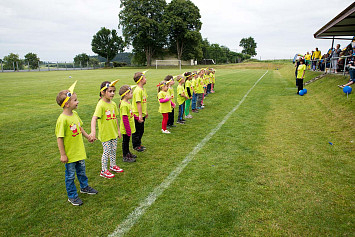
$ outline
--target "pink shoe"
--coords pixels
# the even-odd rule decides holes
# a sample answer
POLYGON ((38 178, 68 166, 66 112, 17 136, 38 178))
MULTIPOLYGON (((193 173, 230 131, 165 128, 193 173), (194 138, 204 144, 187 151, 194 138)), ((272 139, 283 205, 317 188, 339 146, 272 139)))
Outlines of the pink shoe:
POLYGON ((110 170, 116 172, 120 173, 125 171, 122 170, 124 169, 122 169, 116 165, 117 166, 112 166, 114 167, 110 166, 110 170))
POLYGON ((100 176, 106 178, 110 179, 116 176, 107 170, 105 171, 101 171, 100 176))

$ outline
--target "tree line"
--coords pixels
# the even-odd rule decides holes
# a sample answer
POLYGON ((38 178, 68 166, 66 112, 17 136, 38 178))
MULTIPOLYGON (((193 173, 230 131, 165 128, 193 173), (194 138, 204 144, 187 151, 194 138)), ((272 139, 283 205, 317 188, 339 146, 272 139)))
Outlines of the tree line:
MULTIPOLYGON (((79 65, 85 65, 89 64, 94 66, 104 59, 107 66, 120 53, 124 52, 125 48, 132 47, 131 62, 136 65, 144 65, 151 66, 153 58, 158 59, 162 59, 167 55, 176 55, 177 59, 182 60, 189 60, 200 61, 204 59, 212 59, 217 63, 234 63, 242 61, 256 55, 256 50, 257 45, 255 41, 252 37, 242 39, 238 45, 243 48, 241 53, 231 51, 228 47, 220 45, 216 43, 211 43, 205 38, 203 39, 200 31, 202 26, 200 10, 194 3, 189 0, 172 0, 169 4, 164 0, 121 0, 120 7, 118 28, 122 30, 123 37, 118 36, 116 29, 111 30, 103 27, 93 36, 91 44, 92 51, 100 56, 98 57, 90 56, 84 53, 74 56, 74 64, 79 65)), ((4 69, 17 67, 18 69, 22 69, 25 63, 32 69, 38 68, 40 60, 35 53, 27 53, 24 60, 20 59, 18 55, 12 53, 4 58, 2 62, 4 69)))

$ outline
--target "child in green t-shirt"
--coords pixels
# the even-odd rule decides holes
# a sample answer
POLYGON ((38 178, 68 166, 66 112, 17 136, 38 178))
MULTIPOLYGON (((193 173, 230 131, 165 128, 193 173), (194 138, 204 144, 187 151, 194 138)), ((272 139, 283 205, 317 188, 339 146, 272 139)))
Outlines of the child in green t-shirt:
POLYGON ((86 175, 85 163, 86 153, 83 141, 82 135, 90 141, 88 142, 94 142, 85 131, 82 126, 83 123, 75 110, 77 108, 79 101, 77 100, 77 96, 74 92, 75 83, 67 90, 60 91, 56 99, 58 105, 62 107, 63 111, 57 120, 55 132, 57 139, 58 146, 61 156, 60 161, 65 164, 65 181, 68 198, 68 201, 73 205, 83 205, 82 201, 78 196, 77 190, 74 181, 76 172, 80 185, 80 193, 95 194, 99 192, 88 185, 88 179, 86 175))
POLYGON ((120 129, 123 139, 122 144, 123 160, 127 162, 136 162, 135 158, 137 158, 137 156, 131 153, 129 149, 129 144, 131 135, 136 131, 135 127, 134 118, 132 111, 131 102, 130 104, 129 99, 132 99, 132 95, 133 96, 131 87, 128 85, 124 85, 120 88, 119 93, 121 97, 121 101, 119 105, 121 121, 120 119, 120 129))
POLYGON ((168 113, 171 112, 173 106, 174 108, 175 106, 175 104, 171 101, 172 97, 167 94, 168 88, 167 82, 163 81, 157 85, 158 89, 158 95, 159 107, 159 111, 162 115, 163 116, 162 125, 162 133, 168 134, 171 132, 167 130, 168 116, 169 118, 168 113))
POLYGON ((100 176, 106 178, 113 178, 115 175, 110 172, 107 168, 108 163, 108 159, 110 159, 110 170, 116 172, 124 172, 121 168, 116 165, 116 161, 117 139, 121 137, 121 133, 119 127, 117 116, 118 112, 117 106, 113 99, 116 90, 115 85, 118 80, 113 82, 105 81, 100 85, 100 98, 95 110, 91 123, 91 132, 90 137, 95 140, 96 136, 96 122, 98 125, 99 133, 98 138, 102 143, 103 148, 103 152, 101 162, 101 168, 100 176))

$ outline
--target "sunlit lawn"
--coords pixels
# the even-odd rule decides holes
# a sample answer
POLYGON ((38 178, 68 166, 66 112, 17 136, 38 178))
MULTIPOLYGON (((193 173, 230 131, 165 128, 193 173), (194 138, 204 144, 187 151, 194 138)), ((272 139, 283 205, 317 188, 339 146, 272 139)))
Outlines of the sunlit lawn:
MULTIPOLYGON (((217 67, 216 92, 205 99, 206 108, 184 124, 170 130, 172 134, 161 134, 161 115, 157 111, 156 84, 169 74, 178 75, 179 69, 150 69, 147 75, 148 104, 149 116, 146 122, 143 142, 148 151, 138 154, 138 162, 130 164, 122 162, 121 139, 117 153, 118 165, 126 171, 109 181, 100 177, 102 147, 99 141, 92 144, 85 141, 88 157, 86 164, 90 185, 98 190, 100 194, 93 196, 78 194, 84 202, 84 206, 74 207, 67 202, 64 179, 64 167, 60 162, 54 131, 56 120, 62 111, 55 101, 56 94, 78 80, 76 91, 80 103, 77 111, 84 123, 85 130, 90 133, 90 121, 97 102, 100 83, 105 80, 120 79, 119 85, 133 84, 133 74, 139 69, 14 73, 0 73, 0 85, 4 92, 0 104, 0 150, 1 189, 0 196, 0 236, 30 235, 65 236, 74 234, 80 236, 101 236, 110 234, 182 161, 243 97, 259 78, 269 69, 268 73, 251 92, 239 108, 194 158, 173 183, 144 214, 126 235, 131 236, 268 236, 272 235, 311 236, 353 236, 355 228, 355 162, 354 95, 350 94, 348 98, 336 85, 345 83, 347 79, 341 76, 326 77, 307 86, 308 94, 302 97, 296 95, 292 65, 267 63, 217 67)), ((307 72, 307 81, 318 73, 307 72)))

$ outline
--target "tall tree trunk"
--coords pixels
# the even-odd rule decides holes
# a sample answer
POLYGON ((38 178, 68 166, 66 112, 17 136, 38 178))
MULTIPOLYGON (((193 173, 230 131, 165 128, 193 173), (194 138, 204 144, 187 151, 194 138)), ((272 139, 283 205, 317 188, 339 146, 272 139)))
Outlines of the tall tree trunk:
POLYGON ((177 46, 177 56, 178 60, 181 60, 183 51, 183 42, 179 42, 177 39, 176 45, 177 44, 176 48, 177 46))
POLYGON ((151 66, 152 52, 152 50, 150 46, 149 46, 145 49, 147 64, 148 68, 149 67, 151 66))
POLYGON ((181 60, 181 56, 180 49, 179 41, 177 39, 176 43, 177 51, 177 56, 178 60, 181 60))

